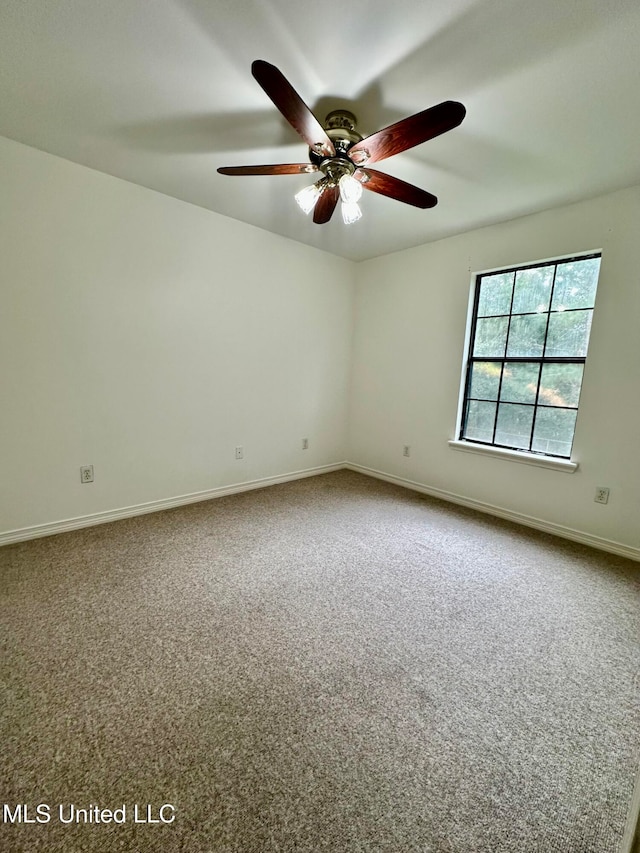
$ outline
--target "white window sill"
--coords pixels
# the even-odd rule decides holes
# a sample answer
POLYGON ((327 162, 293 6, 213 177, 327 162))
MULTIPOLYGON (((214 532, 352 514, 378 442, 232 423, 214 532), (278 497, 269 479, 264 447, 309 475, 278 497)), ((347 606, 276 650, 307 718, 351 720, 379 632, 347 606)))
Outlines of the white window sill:
POLYGON ((577 462, 518 451, 493 447, 457 440, 451 440, 447 443, 452 449, 500 458, 524 464, 571 473, 575 472, 579 466, 577 462))

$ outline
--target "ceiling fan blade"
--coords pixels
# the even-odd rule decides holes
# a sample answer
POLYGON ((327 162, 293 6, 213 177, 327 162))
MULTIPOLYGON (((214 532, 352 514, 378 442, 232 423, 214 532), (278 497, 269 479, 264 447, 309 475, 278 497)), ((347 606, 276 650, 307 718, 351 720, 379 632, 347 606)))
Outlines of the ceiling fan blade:
POLYGON ((367 168, 366 170, 358 170, 354 175, 362 184, 364 188, 389 197, 404 203, 424 209, 433 207, 439 202, 435 195, 397 178, 381 172, 367 168))
POLYGON ((263 60, 257 60, 252 63, 252 74, 257 81, 282 114, 305 141, 311 149, 322 155, 329 156, 335 156, 335 149, 326 132, 313 114, 278 68, 263 60))
POLYGON ((467 111, 460 102, 446 101, 389 126, 365 138, 356 144, 349 150, 348 155, 356 165, 363 165, 379 161, 404 151, 431 139, 456 127, 462 122, 467 111))
POLYGON ((339 198, 339 189, 337 185, 329 185, 324 188, 315 205, 313 219, 314 223, 321 224, 328 222, 333 214, 339 198))
POLYGON ((309 163, 303 163, 299 164, 288 164, 266 165, 244 166, 221 167, 217 169, 217 172, 224 175, 287 175, 294 174, 309 173, 317 171, 317 167, 309 163))

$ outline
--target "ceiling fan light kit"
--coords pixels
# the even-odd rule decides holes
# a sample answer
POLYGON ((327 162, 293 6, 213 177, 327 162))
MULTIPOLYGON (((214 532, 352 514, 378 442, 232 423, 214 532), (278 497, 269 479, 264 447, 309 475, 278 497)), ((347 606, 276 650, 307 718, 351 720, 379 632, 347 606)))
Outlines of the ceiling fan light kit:
POLYGON ((297 193, 294 197, 299 206, 305 214, 309 214, 313 210, 323 188, 322 184, 325 179, 322 180, 316 183, 305 187, 297 193))
POLYGON ((262 59, 252 63, 252 74, 278 109, 309 147, 309 163, 250 166, 220 167, 217 172, 227 175, 278 175, 322 172, 323 178, 297 192, 294 199, 306 214, 313 212, 313 222, 320 224, 330 221, 339 200, 344 224, 351 224, 362 217, 359 203, 363 188, 423 209, 435 206, 438 200, 434 195, 385 173, 369 168, 369 164, 382 160, 429 140, 458 126, 465 116, 465 107, 457 101, 447 101, 409 117, 364 138, 356 130, 356 116, 346 110, 335 110, 328 114, 323 127, 279 70, 262 59))

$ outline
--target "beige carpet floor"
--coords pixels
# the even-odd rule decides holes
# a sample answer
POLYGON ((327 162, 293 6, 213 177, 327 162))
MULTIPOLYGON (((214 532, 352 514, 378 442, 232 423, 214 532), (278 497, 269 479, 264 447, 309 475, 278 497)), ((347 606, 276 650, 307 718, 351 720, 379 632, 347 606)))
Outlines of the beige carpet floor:
POLYGON ((111 851, 146 853, 262 853, 269 851, 381 851, 399 853, 618 853, 640 757, 638 702, 640 596, 639 565, 344 471, 297 482, 0 549, 2 592, 2 799, 11 808, 0 827, 0 849, 9 853, 111 851), (96 809, 114 811, 125 822, 95 822, 96 809))

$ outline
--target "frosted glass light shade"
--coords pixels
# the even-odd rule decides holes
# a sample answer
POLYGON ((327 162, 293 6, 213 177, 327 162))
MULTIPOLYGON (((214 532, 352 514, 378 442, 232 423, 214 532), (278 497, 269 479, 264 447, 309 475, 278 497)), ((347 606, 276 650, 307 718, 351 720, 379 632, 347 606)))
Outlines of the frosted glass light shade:
POLYGON ((345 224, 351 224, 357 221, 363 216, 359 205, 355 202, 343 202, 341 208, 342 217, 345 224))
POLYGON ((313 184, 302 189, 295 195, 295 199, 298 204, 305 214, 309 214, 314 208, 320 194, 320 189, 317 184, 313 184))
POLYGON ((339 186, 341 199, 343 203, 354 203, 358 202, 362 195, 363 189, 361 183, 351 175, 345 174, 339 179, 339 186))

